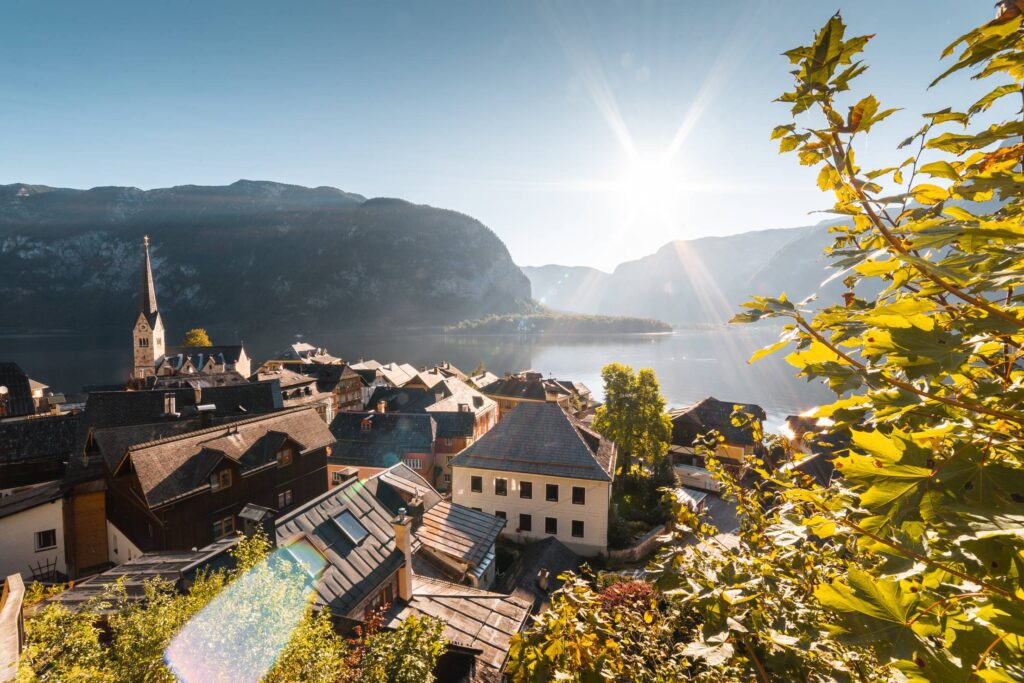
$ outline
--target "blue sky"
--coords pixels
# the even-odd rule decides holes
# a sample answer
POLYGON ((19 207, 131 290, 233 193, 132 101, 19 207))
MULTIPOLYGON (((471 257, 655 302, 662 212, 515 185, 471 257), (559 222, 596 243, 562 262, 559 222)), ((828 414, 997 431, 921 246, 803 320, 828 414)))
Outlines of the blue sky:
POLYGON ((263 2, 36 2, 5 2, 0 42, 0 180, 72 187, 128 185, 149 188, 182 184, 224 184, 245 178, 337 187, 369 196, 392 196, 469 213, 496 231, 519 264, 567 263, 606 268, 651 252, 670 240, 816 222, 808 213, 829 203, 814 185, 814 173, 777 154, 768 131, 787 117, 784 106, 770 102, 789 84, 784 50, 809 41, 812 33, 839 7, 854 33, 877 33, 865 56, 872 66, 859 86, 891 106, 906 107, 862 147, 862 163, 902 160, 894 145, 919 125, 918 113, 964 102, 982 88, 961 78, 927 92, 924 86, 939 72, 938 53, 951 39, 994 14, 989 1, 862 0, 842 2, 784 0, 641 2, 263 2), (676 140, 670 163, 661 161, 676 140))

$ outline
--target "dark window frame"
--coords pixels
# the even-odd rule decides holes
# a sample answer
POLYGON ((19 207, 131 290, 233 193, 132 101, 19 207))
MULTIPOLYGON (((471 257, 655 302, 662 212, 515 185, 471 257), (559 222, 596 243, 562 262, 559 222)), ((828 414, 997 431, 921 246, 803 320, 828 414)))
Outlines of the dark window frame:
POLYGON ((482 493, 482 476, 471 475, 470 490, 474 493, 482 493))
POLYGON ((519 487, 521 499, 532 499, 532 481, 520 481, 519 487))
POLYGON ((500 477, 495 477, 494 482, 494 495, 499 496, 507 496, 508 490, 508 479, 500 477), (499 488, 499 481, 501 485, 499 488))
POLYGON ((572 486, 572 504, 579 505, 586 505, 586 488, 579 486, 572 486), (580 500, 577 500, 577 493, 581 494, 580 495, 580 500))
POLYGON ((545 500, 548 502, 558 502, 560 493, 558 484, 546 484, 545 489, 545 500), (554 494, 552 497, 552 490, 554 494))
POLYGON ((532 514, 528 513, 520 513, 519 518, 519 531, 524 531, 528 532, 532 531, 532 514))
POLYGON ((553 517, 545 517, 545 533, 551 535, 557 535, 558 531, 558 519, 553 517))

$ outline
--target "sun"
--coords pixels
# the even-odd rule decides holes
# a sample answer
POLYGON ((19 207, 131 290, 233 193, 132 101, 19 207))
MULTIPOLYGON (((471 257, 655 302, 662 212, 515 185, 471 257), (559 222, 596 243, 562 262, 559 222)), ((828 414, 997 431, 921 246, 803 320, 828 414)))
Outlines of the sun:
POLYGON ((616 183, 616 192, 630 211, 640 214, 654 214, 667 218, 677 215, 684 204, 686 189, 681 170, 673 161, 662 156, 655 157, 636 157, 630 160, 616 183))

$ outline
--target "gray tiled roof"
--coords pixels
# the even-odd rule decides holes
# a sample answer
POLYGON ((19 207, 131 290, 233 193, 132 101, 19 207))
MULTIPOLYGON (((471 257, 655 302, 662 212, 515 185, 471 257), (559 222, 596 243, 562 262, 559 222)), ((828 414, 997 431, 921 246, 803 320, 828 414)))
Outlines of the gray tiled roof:
POLYGON ((316 585, 317 603, 338 616, 346 616, 363 600, 375 592, 404 562, 403 554, 396 546, 390 513, 374 496, 362 482, 353 479, 331 489, 319 497, 277 520, 276 533, 279 544, 285 544, 297 537, 304 537, 325 557, 327 564, 316 585), (368 536, 355 546, 331 519, 347 509, 367 530, 368 536))
POLYGON ((558 575, 571 571, 576 571, 582 563, 583 559, 554 537, 547 538, 527 544, 511 567, 500 576, 495 589, 501 592, 511 594, 532 604, 535 612, 541 611, 549 600, 551 593, 561 587, 562 581, 558 579, 558 575), (543 569, 548 571, 548 590, 541 589, 537 582, 538 573, 543 569))
POLYGON ((561 407, 554 403, 520 404, 483 436, 456 456, 450 463, 451 467, 465 467, 605 481, 611 481, 614 470, 615 454, 614 446, 581 423, 569 417, 561 407))
POLYGON ((329 426, 338 443, 331 456, 332 463, 372 467, 389 467, 401 461, 402 456, 408 452, 431 453, 436 435, 436 423, 428 414, 411 414, 360 412, 339 412, 329 426), (363 430, 364 420, 369 420, 369 429, 363 430))
POLYGON ((36 461, 66 462, 72 453, 79 415, 67 415, 0 422, 0 462, 9 464, 36 461))
POLYGON ((64 486, 58 481, 52 481, 21 490, 0 498, 0 518, 9 516, 40 505, 52 502, 62 497, 65 491, 64 486))

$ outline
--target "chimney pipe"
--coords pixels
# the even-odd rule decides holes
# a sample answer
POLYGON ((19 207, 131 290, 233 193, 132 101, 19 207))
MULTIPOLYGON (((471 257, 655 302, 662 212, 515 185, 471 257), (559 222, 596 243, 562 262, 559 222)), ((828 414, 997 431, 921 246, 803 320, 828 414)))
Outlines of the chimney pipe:
POLYGON ((404 561, 399 570, 399 597, 406 602, 410 601, 413 593, 412 586, 413 569, 412 562, 412 518, 406 514, 406 508, 399 508, 398 515, 392 520, 396 546, 403 554, 404 561))

